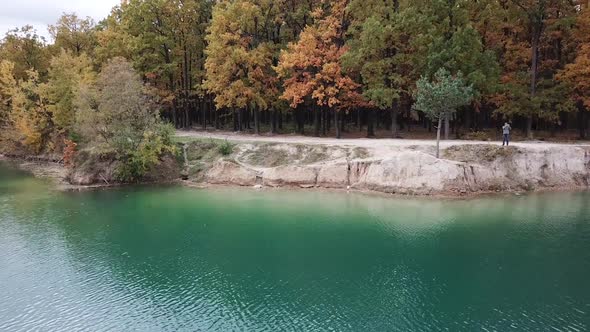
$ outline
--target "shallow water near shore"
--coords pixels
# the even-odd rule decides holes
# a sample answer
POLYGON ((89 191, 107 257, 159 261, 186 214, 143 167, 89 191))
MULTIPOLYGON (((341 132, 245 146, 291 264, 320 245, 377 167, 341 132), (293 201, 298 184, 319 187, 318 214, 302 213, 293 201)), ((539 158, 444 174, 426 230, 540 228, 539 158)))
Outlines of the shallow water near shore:
POLYGON ((86 192, 58 192, 50 184, 0 164, 0 331, 138 330, 143 331, 409 331, 538 330, 581 331, 590 329, 590 193, 556 193, 461 200, 408 199, 313 191, 260 191, 224 188, 200 190, 175 186, 121 188, 86 192))

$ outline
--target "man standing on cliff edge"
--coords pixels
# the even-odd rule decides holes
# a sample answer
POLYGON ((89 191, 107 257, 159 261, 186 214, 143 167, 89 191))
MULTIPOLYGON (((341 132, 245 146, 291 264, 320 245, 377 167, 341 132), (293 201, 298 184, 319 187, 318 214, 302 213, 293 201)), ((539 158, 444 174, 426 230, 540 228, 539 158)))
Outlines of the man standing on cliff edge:
POLYGON ((507 121, 502 128, 503 132, 503 146, 509 146, 510 140, 510 135, 511 127, 509 123, 507 121))

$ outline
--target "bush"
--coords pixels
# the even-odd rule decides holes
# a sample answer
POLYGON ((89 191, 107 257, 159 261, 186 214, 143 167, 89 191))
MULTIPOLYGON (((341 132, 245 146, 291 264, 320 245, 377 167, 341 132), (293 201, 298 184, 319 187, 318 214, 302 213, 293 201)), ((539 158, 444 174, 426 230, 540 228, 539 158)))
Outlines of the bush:
POLYGON ((232 154, 233 150, 233 146, 229 141, 225 140, 224 142, 220 144, 218 148, 219 152, 220 153, 224 156, 227 156, 232 154))
POLYGON ((87 147, 99 151, 112 152, 117 163, 115 178, 120 181, 131 182, 142 179, 153 167, 157 166, 166 154, 175 153, 178 149, 173 141, 174 129, 171 125, 163 123, 159 116, 158 99, 153 95, 149 94, 143 83, 140 76, 129 62, 122 58, 113 58, 103 68, 96 81, 81 85, 76 98, 77 114, 75 132, 79 134, 81 142, 87 147))
POLYGON ((118 180, 126 182, 132 182, 141 179, 150 169, 158 164, 162 155, 166 153, 176 154, 177 150, 171 138, 173 130, 169 124, 161 124, 157 131, 148 131, 144 132, 143 138, 137 147, 128 151, 119 157, 121 162, 116 175, 118 180))

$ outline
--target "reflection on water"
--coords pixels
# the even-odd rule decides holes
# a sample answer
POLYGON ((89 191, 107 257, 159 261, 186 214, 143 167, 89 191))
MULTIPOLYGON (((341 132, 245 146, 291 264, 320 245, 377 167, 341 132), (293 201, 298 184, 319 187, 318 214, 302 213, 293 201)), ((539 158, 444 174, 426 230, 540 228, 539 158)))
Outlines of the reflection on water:
POLYGON ((0 169, 0 330, 14 331, 37 330, 196 330, 223 331, 332 330, 345 331, 508 330, 533 331, 553 329, 564 331, 587 330, 590 307, 590 287, 586 281, 590 265, 590 193, 511 196, 463 201, 388 198, 338 193, 270 191, 258 192, 246 189, 214 189, 201 191, 175 187, 148 188, 144 187, 80 193, 57 193, 48 184, 8 169, 0 169))

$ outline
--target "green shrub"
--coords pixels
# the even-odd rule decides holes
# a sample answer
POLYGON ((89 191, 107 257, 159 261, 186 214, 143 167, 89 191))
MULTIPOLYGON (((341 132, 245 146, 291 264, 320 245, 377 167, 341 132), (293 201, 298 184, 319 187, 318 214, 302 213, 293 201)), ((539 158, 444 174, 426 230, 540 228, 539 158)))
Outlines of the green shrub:
POLYGON ((226 156, 231 155, 233 151, 233 145, 228 141, 226 140, 218 146, 218 152, 224 156, 226 156))
POLYGON ((161 156, 166 153, 176 154, 177 148, 171 139, 173 131, 170 124, 160 124, 155 131, 148 131, 144 132, 143 137, 137 146, 131 149, 125 151, 119 155, 120 164, 117 170, 117 175, 118 180, 126 182, 132 182, 141 179, 150 169, 158 164, 161 156))

